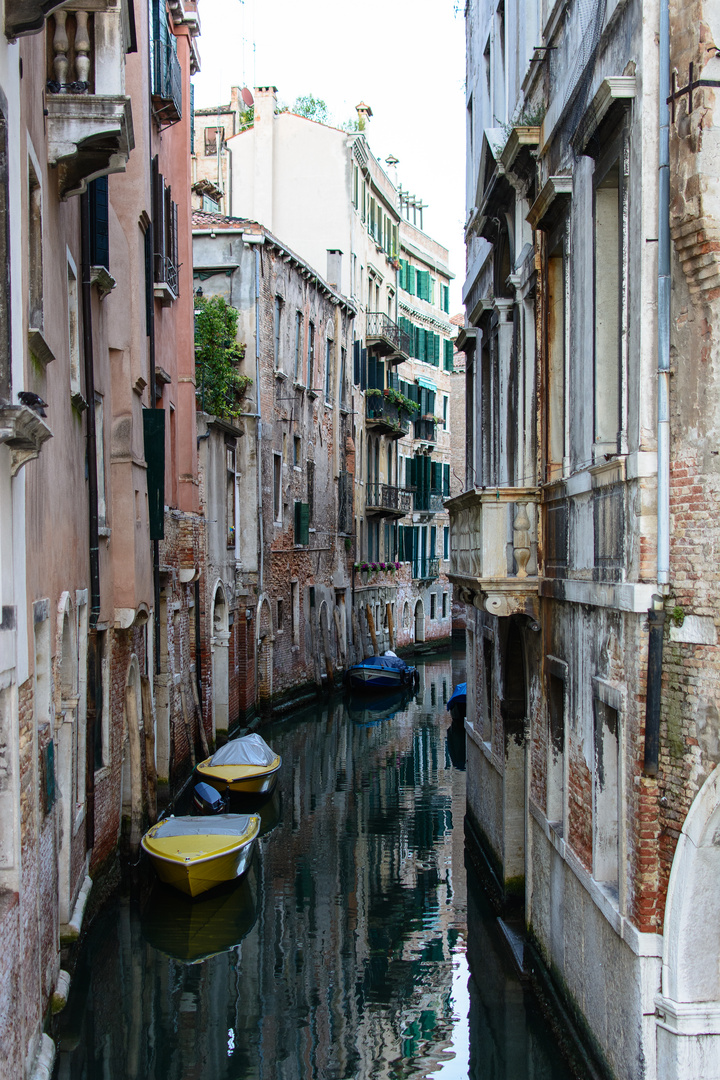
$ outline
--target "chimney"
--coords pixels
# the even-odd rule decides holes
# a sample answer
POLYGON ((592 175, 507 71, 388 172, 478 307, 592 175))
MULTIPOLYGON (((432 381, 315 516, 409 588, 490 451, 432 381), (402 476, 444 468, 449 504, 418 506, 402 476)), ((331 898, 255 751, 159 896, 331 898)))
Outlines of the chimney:
POLYGON ((254 206, 251 215, 269 230, 273 229, 274 155, 274 124, 277 105, 277 88, 273 86, 255 87, 254 94, 254 206))
POLYGON ((355 107, 358 115, 358 126, 360 131, 364 131, 368 120, 372 117, 373 113, 371 108, 362 101, 355 107))
POLYGON ((330 286, 340 291, 341 287, 342 255, 342 251, 338 249, 327 249, 327 281, 330 286))

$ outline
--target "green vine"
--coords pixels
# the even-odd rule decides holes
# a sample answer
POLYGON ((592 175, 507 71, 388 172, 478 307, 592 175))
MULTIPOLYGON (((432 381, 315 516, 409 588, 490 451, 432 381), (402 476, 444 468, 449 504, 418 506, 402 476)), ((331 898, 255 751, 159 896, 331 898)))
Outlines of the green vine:
POLYGON ((224 297, 195 297, 195 354, 196 394, 199 407, 204 411, 220 417, 235 418, 242 415, 241 401, 246 391, 253 382, 252 377, 239 373, 238 366, 245 356, 245 345, 236 341, 238 312, 226 303, 224 297))

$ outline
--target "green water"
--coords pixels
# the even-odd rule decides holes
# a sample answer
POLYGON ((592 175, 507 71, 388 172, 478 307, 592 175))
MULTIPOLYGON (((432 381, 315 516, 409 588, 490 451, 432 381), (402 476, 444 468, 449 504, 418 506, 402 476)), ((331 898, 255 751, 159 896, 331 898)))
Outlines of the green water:
POLYGON ((487 902, 465 870, 463 827, 465 788, 463 735, 450 731, 444 704, 464 674, 463 655, 448 652, 423 659, 419 694, 409 701, 321 703, 261 729, 264 737, 284 758, 279 788, 262 810, 263 830, 258 854, 245 881, 193 902, 156 884, 137 898, 119 897, 94 920, 84 940, 68 1003, 60 1022, 56 1080, 374 1080, 437 1076, 447 1080, 570 1080, 528 990, 513 973, 487 902))

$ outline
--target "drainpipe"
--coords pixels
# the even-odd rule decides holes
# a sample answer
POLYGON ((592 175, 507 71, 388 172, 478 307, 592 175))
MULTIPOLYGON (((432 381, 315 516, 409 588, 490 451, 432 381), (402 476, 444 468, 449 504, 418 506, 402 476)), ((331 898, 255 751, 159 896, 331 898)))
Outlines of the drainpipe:
MULTIPOLYGON (((155 338, 155 305, 153 285, 154 279, 154 228, 152 220, 148 226, 145 236, 146 250, 146 288, 150 290, 147 299, 147 309, 148 323, 147 328, 150 389, 150 407, 154 410, 157 406, 155 338)), ((152 540, 153 559, 154 633, 155 674, 161 674, 161 637, 160 614, 160 581, 159 540, 152 540)))
POLYGON ((255 247, 255 340, 257 416, 256 421, 256 443, 259 533, 259 560, 258 597, 262 596, 264 585, 264 527, 263 516, 261 452, 262 423, 261 414, 260 377, 260 316, 259 312, 260 300, 260 260, 259 240, 255 247))
MULTIPOLYGON (((670 179, 669 172, 669 107, 667 101, 670 91, 670 65, 669 0, 660 0, 659 55, 659 138, 658 247, 658 372, 657 395, 657 578, 659 593, 666 595, 669 583, 669 479, 670 417, 669 413, 671 268, 669 210, 670 179)), ((649 776, 656 776, 658 771, 661 680, 662 670, 664 613, 662 595, 655 595, 648 615, 649 635, 646 705, 644 773, 649 776)))

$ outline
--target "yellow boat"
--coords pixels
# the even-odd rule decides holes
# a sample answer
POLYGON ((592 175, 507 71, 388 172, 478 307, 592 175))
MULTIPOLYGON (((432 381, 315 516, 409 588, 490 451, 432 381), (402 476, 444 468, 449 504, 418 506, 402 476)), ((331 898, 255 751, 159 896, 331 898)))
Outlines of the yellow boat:
POLYGON ((193 897, 221 884, 239 878, 248 869, 260 827, 260 818, 256 815, 224 814, 211 817, 170 817, 151 827, 142 839, 142 846, 151 859, 158 875, 162 881, 193 897))
POLYGON ((249 794, 269 794, 274 789, 281 764, 281 757, 275 753, 257 733, 229 741, 212 756, 197 765, 197 776, 222 792, 229 790, 234 793, 249 794))

